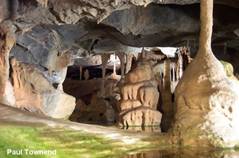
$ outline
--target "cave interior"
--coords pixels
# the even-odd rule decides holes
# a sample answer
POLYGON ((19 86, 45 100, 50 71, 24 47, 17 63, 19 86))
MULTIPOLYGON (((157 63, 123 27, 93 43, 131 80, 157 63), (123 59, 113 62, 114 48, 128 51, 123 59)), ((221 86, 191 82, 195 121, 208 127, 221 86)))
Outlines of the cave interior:
MULTIPOLYGON (((64 126, 64 129, 81 130, 101 136, 117 133, 121 134, 116 140, 123 139, 124 133, 131 140, 147 137, 148 144, 155 144, 159 148, 166 145, 173 147, 178 146, 233 148, 239 146, 239 126, 238 122, 239 112, 239 21, 239 1, 235 0, 129 0, 0 0, 0 126, 23 124, 28 127, 35 128, 33 124, 42 123, 47 125, 64 126), (153 142, 152 138, 158 138, 158 143, 153 142)), ((131 156, 146 158, 167 157, 167 152, 163 151, 136 155, 131 156)), ((169 157, 177 157, 178 151, 172 150, 169 157)), ((182 151, 182 157, 191 156, 190 152, 182 151)), ((236 154, 223 151, 223 156, 236 154)), ((134 141, 130 146, 137 146, 140 142, 134 141)), ((222 155, 217 153, 208 153, 206 154, 222 155)), ((110 156, 106 154, 102 157, 110 156)))

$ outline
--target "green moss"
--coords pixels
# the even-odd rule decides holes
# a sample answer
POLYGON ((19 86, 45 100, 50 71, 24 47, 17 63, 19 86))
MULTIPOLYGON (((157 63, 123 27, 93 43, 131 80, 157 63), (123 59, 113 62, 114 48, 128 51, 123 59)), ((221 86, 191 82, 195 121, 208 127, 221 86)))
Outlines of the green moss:
MULTIPOLYGON (((70 158, 79 157, 102 158, 114 158, 121 157, 129 153, 142 151, 142 150, 155 148, 156 147, 146 141, 138 142, 133 145, 127 145, 123 143, 118 141, 114 141, 106 138, 97 136, 79 131, 69 130, 62 128, 30 127, 22 126, 4 125, 0 125, 0 157, 9 158, 15 158, 16 156, 11 155, 7 155, 7 149, 19 149, 42 150, 56 150, 58 154, 54 156, 50 155, 46 155, 34 156, 36 158, 70 158)), ((16 157, 25 158, 32 158, 33 156, 24 154, 16 157)))
POLYGON ((231 64, 228 62, 223 61, 221 60, 222 65, 223 65, 225 70, 228 77, 232 77, 234 76, 233 72, 234 74, 234 69, 232 65, 233 64, 231 64))

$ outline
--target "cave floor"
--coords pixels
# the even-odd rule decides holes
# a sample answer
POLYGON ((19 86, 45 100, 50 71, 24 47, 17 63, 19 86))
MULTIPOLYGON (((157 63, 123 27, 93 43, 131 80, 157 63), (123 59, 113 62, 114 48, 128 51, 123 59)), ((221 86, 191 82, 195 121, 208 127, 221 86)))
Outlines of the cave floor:
POLYGON ((207 150, 203 149, 195 149, 187 147, 181 148, 172 145, 169 135, 165 134, 142 132, 137 132, 121 130, 115 127, 108 127, 69 122, 69 121, 58 120, 35 115, 31 113, 24 112, 17 109, 2 105, 0 105, 0 158, 16 158, 14 157, 31 158, 73 158, 77 157, 88 158, 132 158, 136 157, 145 158, 163 158, 190 157, 200 158, 209 157, 218 158, 224 156, 230 157, 233 156, 239 156, 239 152, 235 150, 227 150, 211 149, 207 150), (11 149, 48 150, 56 150, 56 155, 39 155, 35 156, 29 155, 7 155, 7 149, 11 149), (128 155, 130 154, 137 154, 135 155, 128 155))
MULTIPOLYGON (((46 150, 56 150, 57 154, 55 157, 77 157, 81 155, 80 157, 122 157, 130 153, 135 153, 150 150, 154 150, 158 149, 160 144, 160 149, 172 148, 163 135, 162 134, 156 133, 151 133, 143 132, 145 133, 121 130, 115 127, 106 127, 102 126, 77 123, 38 116, 30 113, 21 111, 17 109, 2 105, 0 105, 0 151, 0 157, 15 157, 12 155, 7 155, 7 149, 30 149, 34 150, 39 149, 46 150)), ((24 158, 28 156, 33 157, 29 155, 22 155, 24 158)), ((46 155, 42 156, 42 157, 46 157, 46 155)), ((54 157, 51 155, 48 157, 54 157)))

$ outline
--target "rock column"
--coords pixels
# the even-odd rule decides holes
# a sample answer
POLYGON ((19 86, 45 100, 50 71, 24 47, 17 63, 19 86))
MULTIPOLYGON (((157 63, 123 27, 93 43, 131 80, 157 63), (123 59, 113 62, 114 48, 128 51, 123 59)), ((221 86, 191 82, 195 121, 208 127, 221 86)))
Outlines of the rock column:
POLYGON ((162 131, 166 131, 170 128, 173 117, 173 113, 172 98, 171 89, 170 72, 170 60, 168 59, 166 59, 164 63, 164 76, 163 81, 164 79, 162 94, 162 108, 163 114, 162 121, 161 125, 162 131))
POLYGON ((15 43, 15 35, 13 27, 10 21, 5 21, 1 23, 0 24, 0 103, 4 104, 11 105, 15 104, 15 101, 13 89, 11 84, 9 80, 10 71, 9 56, 11 50, 15 43))
POLYGON ((211 47, 211 43, 213 20, 213 0, 201 0, 201 25, 199 49, 196 57, 188 67, 185 72, 176 89, 176 104, 175 123, 173 128, 174 134, 179 137, 179 143, 183 145, 206 147, 234 147, 238 145, 239 141, 239 126, 238 122, 239 110, 239 93, 238 91, 239 87, 238 83, 232 81, 227 78, 225 71, 221 63, 214 57, 211 47))
POLYGON ((110 57, 110 55, 108 54, 103 54, 101 55, 102 63, 102 76, 101 91, 101 96, 104 96, 105 92, 104 90, 105 88, 104 89, 105 85, 105 81, 106 69, 107 63, 110 57))

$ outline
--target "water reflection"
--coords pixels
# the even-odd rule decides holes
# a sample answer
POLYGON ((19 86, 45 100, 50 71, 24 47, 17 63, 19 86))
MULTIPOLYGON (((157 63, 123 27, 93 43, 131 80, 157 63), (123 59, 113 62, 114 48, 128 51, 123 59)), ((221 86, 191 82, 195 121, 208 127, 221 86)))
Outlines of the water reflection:
POLYGON ((128 155, 123 158, 239 158, 239 151, 231 150, 210 150, 200 149, 202 150, 194 149, 187 149, 182 150, 170 150, 152 151, 128 155))
POLYGON ((156 126, 142 127, 137 126, 133 127, 128 127, 126 130, 126 128, 123 130, 138 132, 149 132, 149 133, 153 132, 153 133, 157 132, 161 132, 161 130, 160 126, 156 126))

